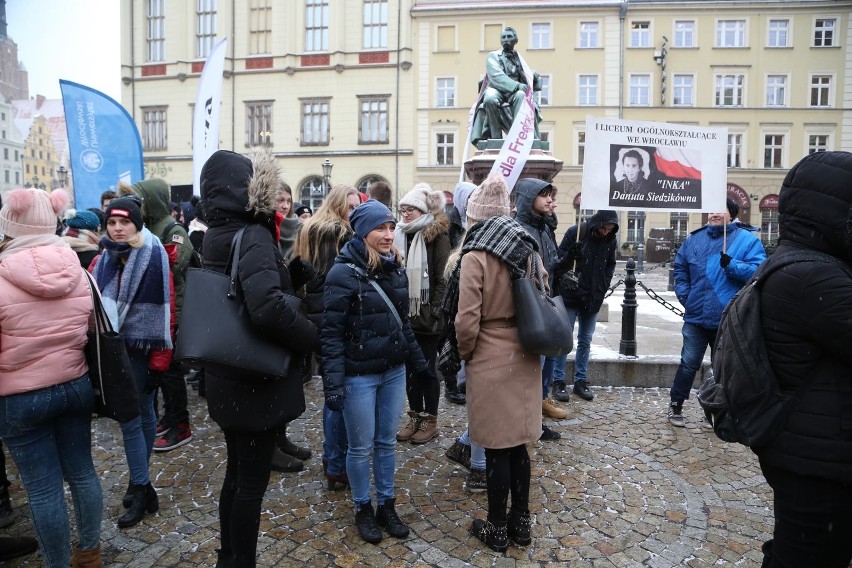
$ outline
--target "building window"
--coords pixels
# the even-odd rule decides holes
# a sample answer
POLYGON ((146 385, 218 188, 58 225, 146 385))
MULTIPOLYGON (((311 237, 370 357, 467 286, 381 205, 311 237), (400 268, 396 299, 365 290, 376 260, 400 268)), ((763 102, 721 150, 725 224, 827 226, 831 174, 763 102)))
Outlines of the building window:
POLYGON ((650 106, 650 75, 630 75, 630 106, 650 106))
POLYGON ((717 22, 716 43, 716 47, 725 48, 738 48, 745 47, 745 20, 721 20, 717 22))
POLYGON ((672 101, 674 106, 694 106, 694 75, 688 75, 674 74, 672 82, 673 97, 672 101))
POLYGON ((832 19, 816 19, 814 27, 814 47, 831 47, 835 45, 834 40, 834 34, 836 23, 836 19, 830 18, 832 19))
POLYGON ((453 108, 455 105, 455 78, 437 78, 436 102, 436 106, 440 108, 453 108))
POLYGON ((764 168, 783 168, 783 158, 784 134, 766 134, 764 137, 764 168))
POLYGON ((540 75, 540 83, 541 89, 538 93, 539 106, 547 106, 551 104, 551 86, 550 75, 540 75))
POLYGON ((310 52, 317 51, 327 51, 329 46, 329 0, 306 0, 305 27, 305 50, 310 52))
POLYGON ((302 101, 302 133, 301 145, 328 145, 329 141, 329 104, 328 100, 302 101))
POLYGON ((4 160, 8 160, 9 158, 9 150, 8 148, 4 148, 3 151, 4 156, 4 160))
POLYGON ((360 98, 359 144, 379 144, 388 142, 388 98, 383 97, 379 98, 360 98))
POLYGON ((823 75, 811 75, 810 98, 810 105, 813 107, 823 107, 830 106, 831 82, 831 76, 823 75))
POLYGON ((635 48, 647 48, 651 47, 650 38, 650 22, 646 21, 639 22, 635 21, 631 23, 630 36, 630 47, 635 48))
POLYGON ((26 174, 30 174, 30 165, 28 164, 27 163, 25 167, 26 169, 26 174))
POLYGON ((585 144, 585 140, 586 136, 585 131, 579 131, 577 134, 577 165, 584 165, 585 144))
POLYGON ((14 153, 14 160, 15 162, 19 161, 19 154, 18 150, 15 150, 14 153))
POLYGON ((808 154, 819 152, 824 152, 828 150, 829 136, 824 134, 818 135, 808 135, 808 154))
POLYGON ((766 106, 785 106, 786 102, 786 85, 787 75, 767 75, 766 96, 766 106))
POLYGON ((673 47, 680 48, 695 48, 695 21, 676 21, 674 24, 674 38, 673 47))
POLYGON ((364 0, 363 11, 363 46, 366 49, 379 48, 386 48, 388 44, 388 0, 364 0))
POLYGON ((386 179, 380 176, 376 175, 367 175, 358 182, 355 187, 359 192, 367 194, 370 186, 374 183, 378 182, 389 183, 386 179))
POLYGON ((728 134, 727 147, 727 168, 739 168, 741 167, 743 136, 744 135, 736 133, 734 134, 728 134))
POLYGON ((272 14, 271 0, 250 0, 249 9, 249 53, 253 55, 260 54, 267 54, 271 53, 271 42, 272 34, 271 30, 272 14))
POLYGON ((779 216, 777 208, 767 208, 761 210, 761 238, 762 242, 767 243, 777 241, 779 234, 779 216))
POLYGON ((597 105, 598 84, 598 75, 579 75, 579 99, 578 101, 580 106, 593 106, 597 105))
POLYGON ((551 27, 550 23, 533 23, 532 26, 531 41, 531 45, 530 49, 549 49, 552 47, 551 42, 551 27))
POLYGON ((299 202, 309 206, 315 213, 321 205, 327 192, 327 186, 322 178, 318 176, 312 176, 303 182, 300 188, 299 195, 299 202))
POLYGON ((789 28, 790 22, 786 19, 770 19, 768 23, 768 38, 767 47, 772 48, 784 48, 789 47, 789 28))
POLYGON ((150 151, 167 150, 167 107, 163 106, 157 107, 142 107, 141 109, 143 114, 142 119, 143 123, 142 134, 143 149, 150 151))
POLYGON ((15 182, 16 184, 20 184, 20 172, 16 171, 15 174, 15 182))
POLYGON ((688 226, 689 212, 674 212, 670 214, 670 227, 673 231, 674 237, 678 242, 686 238, 688 231, 688 226))
POLYGON ((715 78, 715 106, 742 106, 743 102, 744 80, 744 75, 717 75, 715 78))
POLYGON ((272 146, 272 101, 246 102, 246 139, 245 143, 247 147, 264 146, 272 146))
POLYGON ((147 8, 147 28, 146 47, 147 51, 146 58, 146 62, 160 62, 165 61, 165 0, 149 0, 147 8))
POLYGON ((438 133, 436 136, 436 165, 443 166, 449 166, 454 164, 454 134, 450 133, 438 133))
POLYGON ((196 17, 197 30, 196 33, 196 58, 206 58, 209 54, 215 42, 217 31, 217 0, 197 0, 196 17))
POLYGON ((456 51, 456 30, 455 26, 437 26, 435 40, 436 38, 436 44, 435 51, 440 52, 452 52, 456 51))
POLYGON ((599 30, 600 26, 599 22, 580 22, 579 41, 579 48, 598 48, 600 44, 599 39, 599 30))
POLYGON ((645 211, 628 211, 627 220, 627 234, 626 236, 627 242, 636 243, 640 243, 644 242, 644 231, 645 211))
POLYGON ((5 171, 4 169, 5 181, 7 183, 11 182, 10 181, 10 172, 7 168, 5 171))

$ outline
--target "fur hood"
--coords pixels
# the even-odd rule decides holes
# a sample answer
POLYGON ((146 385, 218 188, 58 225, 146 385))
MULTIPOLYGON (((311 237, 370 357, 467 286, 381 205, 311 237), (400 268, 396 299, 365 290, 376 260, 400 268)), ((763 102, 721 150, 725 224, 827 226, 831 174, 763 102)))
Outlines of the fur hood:
POLYGON ((269 151, 256 151, 247 156, 230 151, 220 150, 213 154, 203 166, 200 177, 201 195, 201 206, 210 227, 231 221, 241 220, 251 222, 263 221, 274 216, 276 209, 276 197, 279 185, 279 170, 274 158, 269 151))
POLYGON ((450 221, 447 215, 443 212, 438 212, 434 214, 434 221, 421 230, 424 239, 427 243, 431 243, 441 235, 446 234, 450 226, 450 221))

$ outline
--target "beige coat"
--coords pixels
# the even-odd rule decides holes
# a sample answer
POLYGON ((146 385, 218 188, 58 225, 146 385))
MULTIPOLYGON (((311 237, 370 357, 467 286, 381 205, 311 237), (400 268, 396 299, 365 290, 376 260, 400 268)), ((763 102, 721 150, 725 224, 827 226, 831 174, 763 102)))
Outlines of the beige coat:
POLYGON ((497 449, 513 447, 538 440, 542 431, 542 390, 540 357, 522 350, 515 325, 511 275, 507 266, 495 256, 482 251, 471 251, 462 256, 458 312, 455 321, 460 356, 466 361, 465 369, 467 380, 467 403, 470 437, 473 442, 486 448, 497 449))

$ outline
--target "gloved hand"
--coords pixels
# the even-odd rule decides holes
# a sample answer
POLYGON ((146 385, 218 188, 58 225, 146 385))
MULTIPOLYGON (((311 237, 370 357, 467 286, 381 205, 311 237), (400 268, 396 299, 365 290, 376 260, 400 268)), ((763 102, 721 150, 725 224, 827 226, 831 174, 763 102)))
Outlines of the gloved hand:
POLYGON ((144 389, 144 394, 150 394, 155 392, 158 387, 162 386, 164 382, 163 379, 164 373, 160 371, 149 370, 147 376, 144 389))
POLYGON ((570 245, 565 253, 556 264, 555 267, 556 272, 561 272, 565 270, 569 270, 580 264, 582 261, 582 248, 579 243, 575 242, 570 245))
POLYGON ((297 290, 301 288, 316 276, 316 271, 312 265, 308 262, 303 260, 298 256, 290 260, 289 267, 290 278, 294 290, 297 290))
POLYGON ((345 401, 346 397, 342 394, 326 394, 325 399, 326 404, 330 410, 340 412, 344 410, 345 401))
POLYGON ((732 257, 721 251, 720 256, 720 265, 723 269, 726 268, 731 263, 732 257))
POLYGON ((424 382, 437 381, 437 376, 431 365, 430 365, 414 373, 415 377, 419 380, 424 382))

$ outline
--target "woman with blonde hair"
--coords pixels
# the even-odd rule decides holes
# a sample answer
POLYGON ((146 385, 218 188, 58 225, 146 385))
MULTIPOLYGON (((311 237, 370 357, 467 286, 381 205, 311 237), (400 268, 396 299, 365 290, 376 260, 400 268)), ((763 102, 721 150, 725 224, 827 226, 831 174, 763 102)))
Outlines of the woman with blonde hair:
MULTIPOLYGON (((313 216, 304 221, 297 236, 293 254, 314 267, 315 275, 305 286, 306 316, 321 329, 323 311, 323 299, 326 277, 342 247, 351 239, 353 233, 348 221, 349 215, 361 202, 357 191, 352 185, 340 184, 334 186, 322 204, 313 216)), ((323 413, 324 440, 323 445, 323 468, 329 489, 344 488, 348 483, 345 466, 347 443, 346 433, 342 412, 331 410, 324 404, 323 413)))

